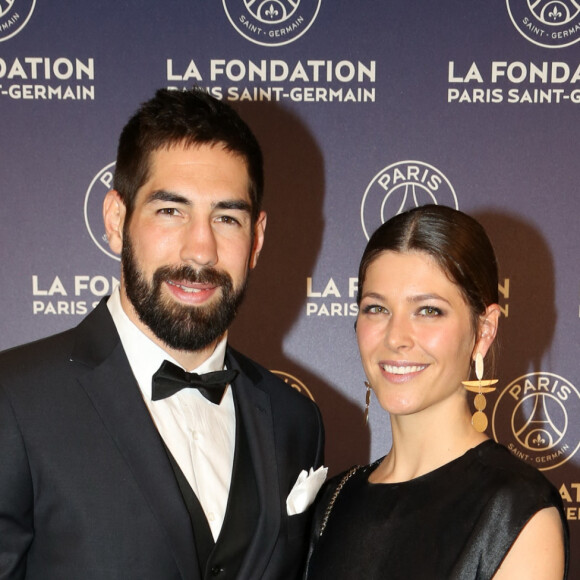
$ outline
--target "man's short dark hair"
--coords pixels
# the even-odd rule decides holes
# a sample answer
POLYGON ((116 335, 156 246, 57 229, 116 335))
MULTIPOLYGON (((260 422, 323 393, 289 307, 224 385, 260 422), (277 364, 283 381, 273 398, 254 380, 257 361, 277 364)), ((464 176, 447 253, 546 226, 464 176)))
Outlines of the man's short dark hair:
POLYGON ((178 145, 189 147, 199 145, 221 146, 226 150, 243 158, 246 164, 250 181, 250 195, 252 206, 252 217, 255 222, 261 209, 263 193, 263 161, 261 149, 253 133, 233 108, 200 89, 184 90, 159 89, 153 99, 144 103, 124 127, 119 139, 113 186, 125 204, 127 212, 126 219, 131 217, 137 192, 149 178, 151 154, 156 151, 178 145))

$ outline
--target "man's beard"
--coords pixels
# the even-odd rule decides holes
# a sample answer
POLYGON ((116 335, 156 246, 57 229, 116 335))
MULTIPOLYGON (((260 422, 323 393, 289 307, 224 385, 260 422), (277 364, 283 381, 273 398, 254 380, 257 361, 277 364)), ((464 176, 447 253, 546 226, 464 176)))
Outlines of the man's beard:
POLYGON ((234 289, 231 277, 227 273, 208 267, 198 270, 186 265, 179 267, 164 266, 155 271, 152 282, 148 282, 139 268, 130 239, 125 235, 122 251, 122 268, 126 293, 140 320, 162 341, 172 349, 187 351, 199 351, 211 344, 227 330, 233 321, 244 296, 247 284, 247 275, 239 289, 234 289), (190 306, 181 304, 171 298, 162 296, 162 286, 168 280, 183 282, 209 284, 219 287, 221 294, 220 300, 210 306, 190 306))

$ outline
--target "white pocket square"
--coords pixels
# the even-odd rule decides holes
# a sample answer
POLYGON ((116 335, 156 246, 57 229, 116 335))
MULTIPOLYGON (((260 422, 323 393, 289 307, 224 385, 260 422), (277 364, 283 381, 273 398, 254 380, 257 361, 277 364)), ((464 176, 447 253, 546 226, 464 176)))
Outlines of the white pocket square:
POLYGON ((299 475, 297 480, 286 501, 287 513, 290 516, 299 514, 305 512, 308 507, 312 504, 319 490, 326 479, 328 468, 321 466, 315 472, 311 467, 308 473, 303 469, 299 475))

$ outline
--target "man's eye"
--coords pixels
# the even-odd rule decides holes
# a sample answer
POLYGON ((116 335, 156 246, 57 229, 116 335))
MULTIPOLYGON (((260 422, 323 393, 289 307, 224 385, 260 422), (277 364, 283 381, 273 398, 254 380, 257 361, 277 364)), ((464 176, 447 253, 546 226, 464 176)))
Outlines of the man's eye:
POLYGON ((177 208, 163 208, 159 210, 158 209, 158 213, 162 215, 176 215, 179 213, 178 212, 177 208))
POLYGON ((240 225, 240 224, 239 220, 231 216, 220 216, 218 219, 219 222, 232 225, 240 225))

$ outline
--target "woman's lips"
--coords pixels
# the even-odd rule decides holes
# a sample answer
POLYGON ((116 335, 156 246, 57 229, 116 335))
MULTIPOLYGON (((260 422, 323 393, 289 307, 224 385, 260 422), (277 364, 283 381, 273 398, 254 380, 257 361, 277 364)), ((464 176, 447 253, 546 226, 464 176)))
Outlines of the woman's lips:
POLYGON ((392 374, 403 375, 411 373, 415 373, 424 370, 428 365, 410 364, 401 365, 385 364, 380 364, 381 368, 388 373, 392 374))
POLYGON ((395 363, 391 362, 379 363, 383 375, 390 381, 400 383, 408 381, 415 377, 423 371, 430 365, 426 364, 422 364, 411 362, 395 363))

